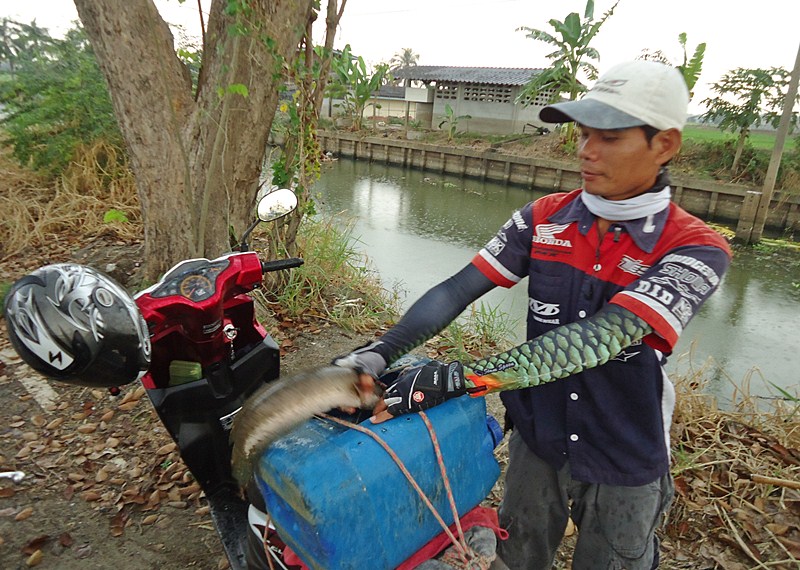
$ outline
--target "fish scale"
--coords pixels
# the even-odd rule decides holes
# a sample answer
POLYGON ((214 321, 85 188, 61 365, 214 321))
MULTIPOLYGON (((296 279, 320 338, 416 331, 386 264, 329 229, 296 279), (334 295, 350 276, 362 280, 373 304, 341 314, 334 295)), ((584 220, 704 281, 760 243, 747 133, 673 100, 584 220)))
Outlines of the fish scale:
POLYGON ((652 329, 645 321, 624 308, 610 304, 604 311, 589 319, 561 326, 507 351, 486 359, 479 360, 467 366, 467 378, 477 386, 486 386, 486 391, 481 394, 497 391, 530 387, 553 381, 606 363, 628 346, 650 333, 652 329))

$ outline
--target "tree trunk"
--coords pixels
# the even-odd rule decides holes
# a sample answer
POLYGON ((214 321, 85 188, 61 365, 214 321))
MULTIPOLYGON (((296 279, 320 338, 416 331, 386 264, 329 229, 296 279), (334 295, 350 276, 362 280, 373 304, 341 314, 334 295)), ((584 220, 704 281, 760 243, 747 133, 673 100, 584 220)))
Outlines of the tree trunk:
POLYGON ((734 157, 731 169, 732 174, 735 176, 738 172, 738 167, 743 151, 744 147, 748 134, 748 129, 743 129, 740 133, 738 138, 734 157))
POLYGON ((212 1, 205 38, 203 65, 195 97, 187 71, 176 55, 172 35, 151 0, 75 0, 76 8, 93 45, 100 66, 108 83, 115 112, 127 145, 141 203, 144 224, 146 277, 153 280, 179 260, 191 257, 213 257, 230 250, 230 232, 240 235, 250 220, 270 128, 277 103, 283 61, 293 58, 312 6, 312 0, 260 0, 246 3, 239 14, 229 14, 226 0, 212 1))

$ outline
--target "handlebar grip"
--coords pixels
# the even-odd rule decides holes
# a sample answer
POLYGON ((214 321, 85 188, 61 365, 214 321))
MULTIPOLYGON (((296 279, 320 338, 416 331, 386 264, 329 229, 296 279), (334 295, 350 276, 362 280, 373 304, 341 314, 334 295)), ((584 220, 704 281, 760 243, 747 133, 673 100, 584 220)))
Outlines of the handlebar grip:
POLYGON ((285 259, 265 262, 261 261, 262 273, 265 273, 283 270, 298 267, 304 264, 304 260, 301 258, 289 258, 285 259))

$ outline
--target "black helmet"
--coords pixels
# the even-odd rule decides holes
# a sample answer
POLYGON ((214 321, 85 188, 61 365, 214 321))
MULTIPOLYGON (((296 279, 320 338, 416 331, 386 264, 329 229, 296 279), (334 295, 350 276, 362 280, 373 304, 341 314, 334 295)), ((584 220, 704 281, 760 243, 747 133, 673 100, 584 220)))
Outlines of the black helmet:
POLYGON ((73 384, 97 387, 115 387, 129 383, 141 377, 148 367, 150 359, 150 341, 145 322, 131 296, 111 278, 89 267, 76 264, 56 264, 43 267, 15 282, 7 293, 4 312, 11 341, 15 349, 30 366, 50 377, 73 384))

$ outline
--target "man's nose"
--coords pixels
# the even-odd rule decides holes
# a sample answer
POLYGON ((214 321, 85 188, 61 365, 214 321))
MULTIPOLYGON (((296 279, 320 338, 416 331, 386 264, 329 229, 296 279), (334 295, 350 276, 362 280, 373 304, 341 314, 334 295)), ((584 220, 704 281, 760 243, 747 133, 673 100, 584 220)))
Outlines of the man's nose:
POLYGON ((596 145, 594 139, 591 135, 584 135, 579 138, 578 145, 578 157, 583 160, 593 160, 596 156, 596 145))
POLYGON ((589 141, 589 137, 581 137, 578 141, 578 158, 585 160, 589 159, 591 155, 592 148, 593 148, 589 141))

